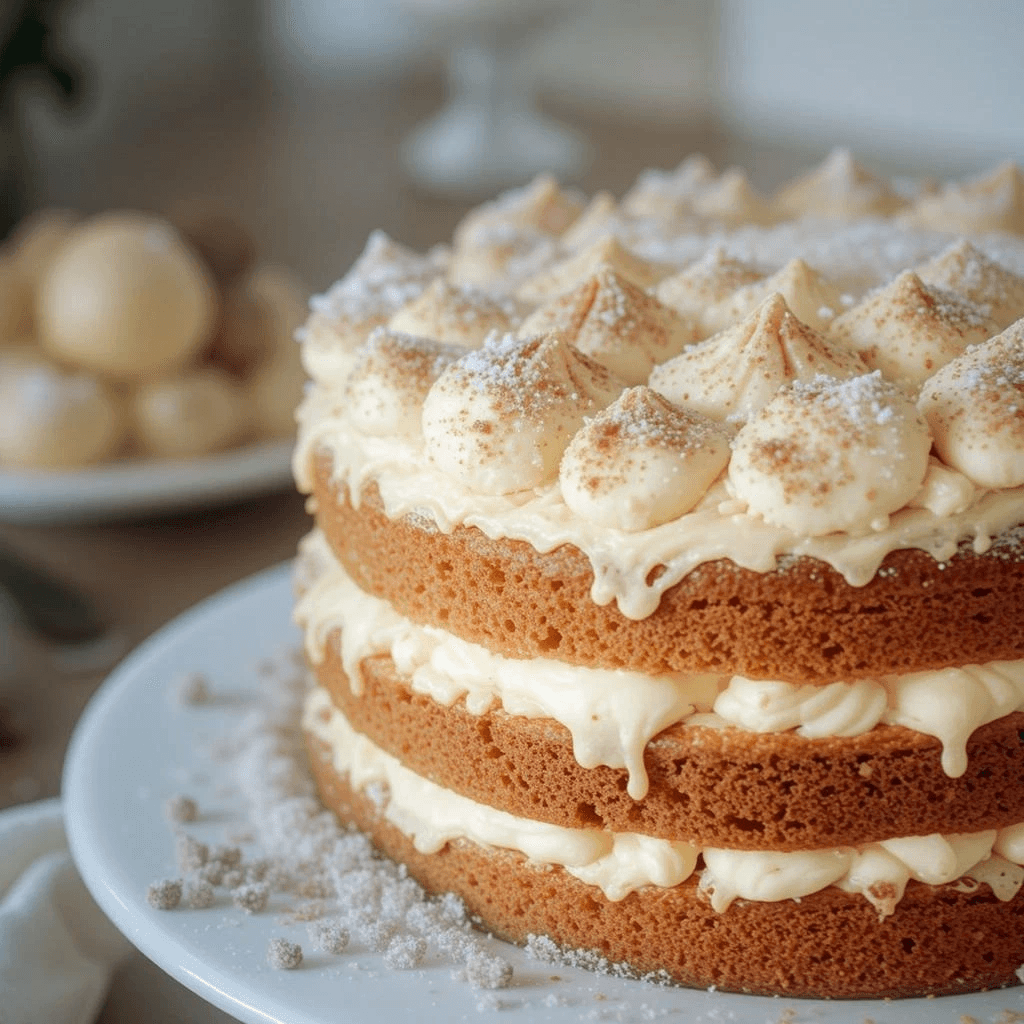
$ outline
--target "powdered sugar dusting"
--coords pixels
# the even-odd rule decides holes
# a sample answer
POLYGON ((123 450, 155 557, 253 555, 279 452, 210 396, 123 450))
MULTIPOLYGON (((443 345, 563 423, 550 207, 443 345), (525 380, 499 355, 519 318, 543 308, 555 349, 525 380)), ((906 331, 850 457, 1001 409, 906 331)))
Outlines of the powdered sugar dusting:
MULTIPOLYGON (((244 851, 234 844, 209 845, 188 834, 178 833, 174 844, 184 878, 154 882, 146 897, 156 909, 175 909, 183 901, 194 910, 232 904, 247 915, 287 911, 286 920, 310 922, 310 938, 319 950, 338 956, 361 949, 381 954, 386 969, 413 970, 430 958, 450 961, 475 988, 502 988, 512 983, 512 967, 484 937, 473 932, 463 903, 452 895, 430 898, 403 868, 380 856, 364 833, 344 827, 318 802, 307 764, 300 723, 301 707, 308 683, 305 672, 289 651, 259 678, 258 699, 214 747, 220 766, 244 804, 256 850, 244 851)), ((279 969, 293 969, 303 964, 302 947, 286 938, 274 938, 266 950, 269 965, 279 969)))
POLYGON ((394 313, 418 296, 430 282, 442 274, 447 264, 447 253, 443 250, 433 250, 424 257, 394 242, 382 231, 373 231, 364 250, 347 275, 325 293, 311 298, 310 308, 333 319, 342 318, 355 321, 377 315, 394 313))

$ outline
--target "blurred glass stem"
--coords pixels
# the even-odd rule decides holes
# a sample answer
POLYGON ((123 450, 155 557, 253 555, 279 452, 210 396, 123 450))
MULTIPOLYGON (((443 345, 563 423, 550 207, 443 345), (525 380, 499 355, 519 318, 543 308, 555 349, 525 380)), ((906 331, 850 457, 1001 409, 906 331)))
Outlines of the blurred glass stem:
POLYGON ((480 13, 464 26, 451 48, 447 62, 449 100, 444 108, 416 129, 405 142, 403 156, 408 173, 417 184, 433 191, 462 196, 483 196, 514 184, 520 184, 544 170, 564 179, 573 179, 585 169, 589 147, 575 132, 540 113, 535 106, 528 56, 536 35, 550 23, 550 13, 512 2, 489 7, 489 19, 480 13))

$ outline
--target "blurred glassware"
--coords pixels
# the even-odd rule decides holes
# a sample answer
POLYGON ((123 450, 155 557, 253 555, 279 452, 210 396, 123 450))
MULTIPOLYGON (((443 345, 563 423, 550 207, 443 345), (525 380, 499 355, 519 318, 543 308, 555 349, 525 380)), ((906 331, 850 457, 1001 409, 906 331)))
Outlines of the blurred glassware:
POLYGON ((14 84, 24 72, 41 71, 56 88, 56 94, 67 108, 82 100, 81 70, 66 52, 60 36, 62 7, 67 6, 66 0, 22 0, 0 4, 0 237, 5 236, 23 214, 26 162, 20 124, 13 100, 14 84))
POLYGON ((566 181, 579 176, 590 160, 590 147, 579 134, 540 113, 535 106, 528 56, 539 36, 578 5, 578 0, 399 0, 429 30, 451 39, 451 49, 447 60, 448 102, 440 111, 415 129, 403 144, 403 164, 415 183, 432 191, 464 197, 484 195, 524 181, 545 170, 566 181))

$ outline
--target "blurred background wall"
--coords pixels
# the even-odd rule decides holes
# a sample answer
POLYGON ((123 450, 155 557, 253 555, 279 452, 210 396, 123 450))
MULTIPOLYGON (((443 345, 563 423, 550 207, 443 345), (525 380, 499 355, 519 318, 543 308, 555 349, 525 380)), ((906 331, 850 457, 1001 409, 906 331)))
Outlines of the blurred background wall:
MULTIPOLYGON (((318 283, 359 248, 372 217, 416 244, 451 225, 458 203, 446 212, 407 192, 396 165, 400 138, 444 101, 443 60, 458 32, 451 21, 425 22, 423 12, 504 6, 497 0, 72 0, 61 5, 61 41, 84 69, 85 95, 77 113, 63 113, 37 75, 23 78, 15 101, 30 160, 30 202, 63 202, 90 209, 106 204, 165 205, 184 193, 200 193, 245 217, 274 249, 318 283), (412 211, 418 226, 402 231, 412 211)), ((1024 4, 1013 0, 864 0, 854 5, 810 0, 542 0, 552 15, 529 44, 528 76, 544 105, 607 151, 616 122, 635 130, 630 150, 595 164, 582 183, 623 189, 644 164, 671 165, 693 148, 705 148, 717 162, 739 161, 751 168, 755 183, 767 190, 837 144, 849 144, 876 170, 956 176, 976 171, 1003 157, 1024 160, 1024 4)))
POLYGON ((757 137, 769 135, 808 144, 839 140, 902 164, 953 174, 994 159, 1024 158, 1024 67, 1019 43, 1024 33, 1024 4, 1011 0, 865 0, 843 4, 798 0, 717 0, 718 43, 715 66, 716 109, 731 130, 757 137))

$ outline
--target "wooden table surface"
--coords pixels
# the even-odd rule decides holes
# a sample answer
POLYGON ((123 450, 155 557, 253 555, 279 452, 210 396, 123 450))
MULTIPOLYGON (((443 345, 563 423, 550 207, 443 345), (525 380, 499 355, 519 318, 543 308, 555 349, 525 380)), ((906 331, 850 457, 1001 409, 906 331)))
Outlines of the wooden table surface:
MULTIPOLYGON (((418 248, 446 238, 469 204, 435 199, 414 190, 403 177, 396 155, 399 141, 441 98, 437 81, 416 81, 309 97, 305 102, 259 90, 144 125, 111 149, 85 154, 74 182, 61 177, 53 167, 40 169, 43 197, 93 210, 112 205, 162 208, 184 197, 197 196, 233 212, 251 227, 265 254, 293 266, 318 290, 342 274, 375 226, 418 248)), ((80 587, 124 636, 128 650, 185 609, 228 584, 291 556, 308 523, 299 495, 278 492, 233 507, 199 510, 169 518, 87 525, 0 526, 0 542, 80 587)), ((812 156, 780 146, 753 150, 699 126, 677 126, 608 119, 594 113, 561 110, 593 141, 598 157, 582 183, 589 189, 604 185, 621 194, 643 166, 672 167, 689 152, 701 149, 720 165, 736 160, 754 168, 756 181, 770 187, 809 162, 812 156)), ((68 678, 39 668, 25 672, 14 690, 0 698, 4 719, 22 737, 17 745, 0 751, 0 807, 57 794, 64 751, 76 720, 103 677, 102 671, 68 678)), ((101 1020, 109 1024, 145 1019, 150 1024, 174 1020, 227 1021, 136 955, 119 975, 101 1020)))

